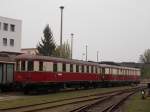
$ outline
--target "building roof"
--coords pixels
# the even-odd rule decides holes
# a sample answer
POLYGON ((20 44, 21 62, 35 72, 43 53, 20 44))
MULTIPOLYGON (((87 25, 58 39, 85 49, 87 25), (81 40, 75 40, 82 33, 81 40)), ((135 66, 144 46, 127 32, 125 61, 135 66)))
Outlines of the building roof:
POLYGON ((0 53, 0 62, 5 62, 9 63, 10 61, 10 63, 15 62, 15 56, 14 55, 10 55, 6 53, 0 53))
POLYGON ((20 50, 37 50, 37 48, 23 48, 20 50))

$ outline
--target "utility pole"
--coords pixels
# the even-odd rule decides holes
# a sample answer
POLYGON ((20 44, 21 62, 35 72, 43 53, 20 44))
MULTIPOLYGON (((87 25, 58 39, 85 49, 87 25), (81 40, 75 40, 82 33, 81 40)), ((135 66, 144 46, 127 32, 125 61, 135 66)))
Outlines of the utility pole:
POLYGON ((87 60, 87 48, 88 46, 86 44, 86 62, 87 60))
POLYGON ((73 38, 74 34, 72 32, 71 34, 71 59, 73 59, 73 40, 74 36, 73 38))
POLYGON ((60 32, 60 54, 62 57, 62 38, 63 26, 63 12, 64 6, 60 6, 61 14, 61 19, 60 32))

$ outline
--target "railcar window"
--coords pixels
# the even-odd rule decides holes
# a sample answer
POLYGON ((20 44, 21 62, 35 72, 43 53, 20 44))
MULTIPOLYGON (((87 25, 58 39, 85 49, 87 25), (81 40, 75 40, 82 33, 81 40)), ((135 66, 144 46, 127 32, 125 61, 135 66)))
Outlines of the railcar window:
POLYGON ((57 63, 54 63, 53 66, 53 72, 57 72, 57 63))
POLYGON ((127 75, 127 70, 125 70, 125 75, 127 75))
POLYGON ((34 65, 33 61, 28 61, 28 66, 27 64, 28 71, 33 71, 34 65))
POLYGON ((79 65, 76 65, 76 72, 79 72, 79 65))
POLYGON ((102 74, 105 74, 105 68, 102 68, 102 74))
POLYGON ((20 61, 17 61, 17 63, 16 70, 19 71, 20 71, 20 61))
POLYGON ((98 70, 96 66, 95 69, 95 73, 99 73, 98 72, 97 70, 98 70))
POLYGON ((63 63, 63 72, 66 72, 66 64, 63 63))
POLYGON ((91 66, 91 73, 93 73, 93 66, 91 66))
POLYGON ((21 61, 21 70, 24 71, 25 71, 25 61, 21 61))
POLYGON ((73 72, 73 64, 70 64, 70 72, 73 72))
POLYGON ((82 65, 82 73, 84 73, 84 65, 82 65))
POLYGON ((89 73, 89 66, 87 66, 87 73, 89 73))
POLYGON ((39 71, 43 71, 43 62, 39 62, 39 71))

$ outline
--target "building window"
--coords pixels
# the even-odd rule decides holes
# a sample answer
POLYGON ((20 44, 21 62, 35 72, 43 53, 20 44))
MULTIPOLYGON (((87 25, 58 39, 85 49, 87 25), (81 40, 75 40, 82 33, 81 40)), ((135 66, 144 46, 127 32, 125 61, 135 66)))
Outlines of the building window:
POLYGON ((10 46, 14 46, 14 39, 10 39, 10 46))
POLYGON ((66 72, 66 65, 67 64, 63 63, 63 72, 66 72))
POLYGON ((57 72, 57 63, 54 63, 53 66, 53 72, 57 72))
POLYGON ((43 62, 39 62, 39 71, 43 71, 43 62))
POLYGON ((34 65, 33 61, 28 61, 28 71, 33 71, 34 65))
POLYGON ((3 38, 3 45, 6 46, 7 46, 7 38, 3 38))
POLYGON ((73 72, 73 64, 70 64, 70 72, 73 72))
POLYGON ((3 23, 3 29, 4 31, 8 31, 8 23, 3 23))
POLYGON ((15 25, 11 24, 10 27, 10 31, 14 32, 15 30, 15 25))

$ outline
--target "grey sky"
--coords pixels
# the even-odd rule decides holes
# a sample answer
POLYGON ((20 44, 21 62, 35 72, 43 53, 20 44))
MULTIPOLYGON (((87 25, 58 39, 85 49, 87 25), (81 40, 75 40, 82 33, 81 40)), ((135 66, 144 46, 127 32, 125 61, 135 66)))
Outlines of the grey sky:
POLYGON ((99 51, 100 53, 99 60, 116 61, 138 61, 140 54, 144 52, 145 49, 150 48, 150 0, 0 0, 0 16, 8 17, 13 18, 20 19, 23 21, 22 30, 22 48, 31 47, 35 47, 37 43, 40 39, 42 35, 42 32, 46 24, 49 24, 54 34, 55 39, 57 44, 59 44, 59 40, 60 36, 59 37, 60 23, 60 12, 59 5, 65 5, 64 14, 64 20, 63 41, 70 40, 70 33, 75 33, 74 46, 74 50, 73 57, 77 59, 82 59, 82 53, 85 53, 85 45, 88 44, 88 60, 96 60, 96 52, 99 51))

